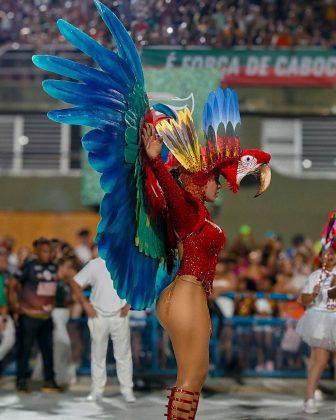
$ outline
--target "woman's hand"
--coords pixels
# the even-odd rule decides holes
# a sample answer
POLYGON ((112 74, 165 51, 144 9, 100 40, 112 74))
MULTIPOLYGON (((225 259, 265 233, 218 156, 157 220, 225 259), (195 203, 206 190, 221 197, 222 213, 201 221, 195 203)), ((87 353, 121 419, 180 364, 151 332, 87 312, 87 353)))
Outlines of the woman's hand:
POLYGON ((321 289, 320 283, 319 283, 315 285, 313 289, 313 293, 312 294, 315 299, 319 294, 321 289))
POLYGON ((6 326, 7 318, 3 317, 1 317, 0 322, 0 332, 3 332, 6 328, 6 326))
POLYGON ((145 123, 142 132, 141 138, 144 145, 147 156, 151 159, 155 159, 156 158, 160 155, 162 147, 162 139, 156 137, 154 125, 147 123, 145 123))

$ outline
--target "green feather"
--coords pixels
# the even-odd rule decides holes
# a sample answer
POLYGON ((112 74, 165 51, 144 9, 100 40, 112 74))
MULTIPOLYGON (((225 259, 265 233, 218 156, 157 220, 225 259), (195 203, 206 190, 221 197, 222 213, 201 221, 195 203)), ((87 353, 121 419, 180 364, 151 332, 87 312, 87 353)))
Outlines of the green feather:
POLYGON ((148 207, 145 200, 144 187, 143 170, 139 160, 140 136, 140 132, 144 116, 149 106, 147 95, 144 92, 143 87, 139 85, 135 85, 133 92, 129 95, 128 102, 129 108, 125 116, 126 127, 125 140, 126 144, 124 154, 125 162, 134 165, 134 178, 137 192, 136 197, 136 205, 135 209, 136 225, 135 243, 139 250, 146 255, 157 259, 166 258, 166 253, 164 243, 162 227, 158 221, 149 218, 149 214, 148 207))

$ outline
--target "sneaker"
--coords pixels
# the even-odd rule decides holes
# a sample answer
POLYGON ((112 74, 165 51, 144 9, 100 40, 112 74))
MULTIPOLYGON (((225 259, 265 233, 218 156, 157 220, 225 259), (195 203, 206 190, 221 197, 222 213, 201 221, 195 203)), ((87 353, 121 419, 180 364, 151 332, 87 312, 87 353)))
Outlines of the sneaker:
POLYGON ((49 393, 58 393, 63 392, 63 389, 59 386, 57 384, 54 380, 48 380, 50 381, 45 381, 41 389, 42 392, 49 393))
POLYGON ((313 400, 312 398, 305 401, 304 402, 303 407, 303 411, 308 414, 313 414, 318 413, 318 410, 315 403, 314 398, 313 400))
POLYGON ((29 389, 26 381, 18 381, 16 385, 16 392, 19 393, 26 394, 31 393, 31 390, 29 389))
POLYGON ((125 401, 125 402, 129 403, 133 403, 136 402, 136 397, 134 395, 132 390, 124 392, 123 391, 122 395, 125 401))
POLYGON ((102 393, 91 393, 86 397, 86 401, 89 402, 95 402, 100 401, 104 398, 103 397, 102 393))
POLYGON ((319 389, 316 389, 314 395, 314 400, 317 401, 322 401, 324 400, 324 396, 323 392, 319 389))

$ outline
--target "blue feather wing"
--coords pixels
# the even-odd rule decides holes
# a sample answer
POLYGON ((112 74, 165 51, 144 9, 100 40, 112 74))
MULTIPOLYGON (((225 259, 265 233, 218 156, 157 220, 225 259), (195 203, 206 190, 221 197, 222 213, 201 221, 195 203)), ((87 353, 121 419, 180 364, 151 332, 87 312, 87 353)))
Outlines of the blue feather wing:
POLYGON ((160 291, 171 281, 162 264, 165 253, 162 234, 153 221, 149 224, 144 198, 142 173, 139 158, 139 134, 144 117, 149 107, 148 99, 144 86, 144 78, 140 58, 132 41, 126 30, 114 14, 101 3, 95 0, 98 11, 112 34, 117 45, 118 54, 106 49, 80 30, 63 20, 57 22, 59 30, 70 43, 94 60, 99 68, 94 68, 67 59, 51 56, 33 56, 33 63, 43 69, 70 78, 76 81, 48 80, 43 82, 43 88, 50 96, 76 106, 70 108, 52 111, 47 114, 50 118, 60 123, 88 126, 94 128, 82 138, 83 147, 88 153, 88 160, 93 169, 102 174, 100 182, 105 195, 100 206, 101 221, 98 226, 96 240, 100 256, 106 260, 106 265, 110 273, 119 296, 126 299, 135 309, 143 309, 152 305, 160 291))

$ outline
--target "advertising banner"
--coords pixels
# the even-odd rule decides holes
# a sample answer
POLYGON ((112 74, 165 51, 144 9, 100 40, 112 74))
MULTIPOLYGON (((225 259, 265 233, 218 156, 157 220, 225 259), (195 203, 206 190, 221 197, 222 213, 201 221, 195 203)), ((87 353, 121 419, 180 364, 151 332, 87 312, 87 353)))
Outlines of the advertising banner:
POLYGON ((331 49, 320 49, 280 50, 262 49, 258 50, 248 49, 234 50, 214 49, 166 49, 148 48, 143 50, 142 55, 143 65, 147 67, 166 68, 174 68, 179 67, 186 70, 195 69, 218 69, 221 74, 221 82, 226 85, 255 86, 261 85, 270 86, 329 86, 336 85, 336 51, 331 49))

